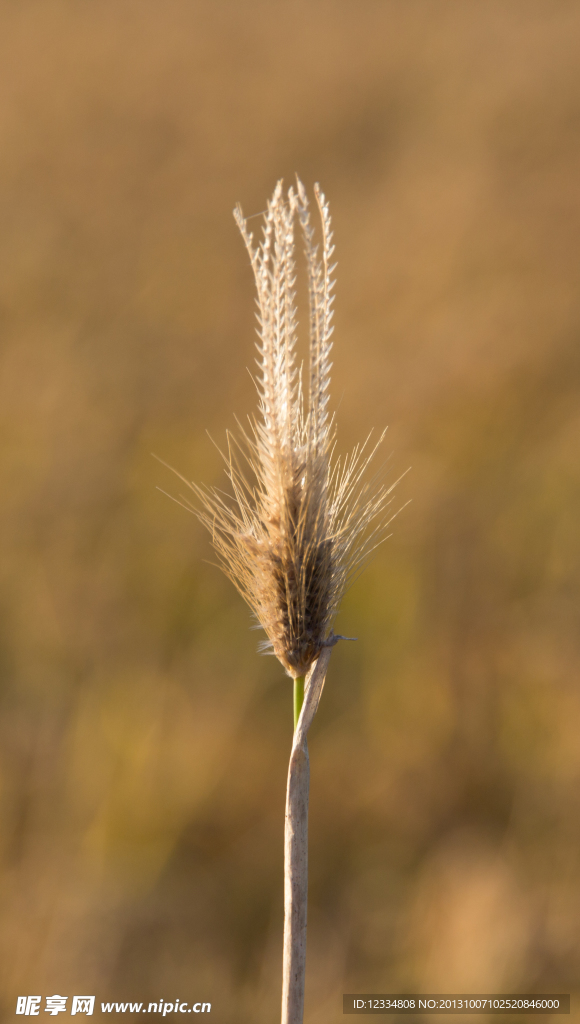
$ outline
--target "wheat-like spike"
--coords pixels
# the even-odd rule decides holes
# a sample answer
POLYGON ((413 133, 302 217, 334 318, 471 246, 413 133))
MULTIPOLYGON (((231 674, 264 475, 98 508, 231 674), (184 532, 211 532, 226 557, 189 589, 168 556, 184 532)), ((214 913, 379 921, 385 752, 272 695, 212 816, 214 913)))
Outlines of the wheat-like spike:
POLYGON ((344 461, 333 457, 333 421, 328 412, 333 294, 333 238, 327 201, 318 186, 314 186, 321 227, 321 242, 316 244, 305 188, 298 179, 295 190, 290 188, 285 198, 279 181, 267 206, 261 242, 256 245, 239 206, 234 214, 250 257, 257 289, 259 420, 251 420, 249 432, 240 428, 239 441, 229 436, 224 459, 233 497, 191 483, 196 499, 192 506, 210 533, 221 566, 242 594, 268 636, 267 643, 293 678, 304 676, 325 646, 345 587, 384 536, 390 517, 390 490, 377 482, 364 482, 365 472, 384 436, 372 448, 370 438, 344 461), (304 246, 309 293, 310 377, 308 412, 304 416, 301 384, 295 363, 297 326, 293 224, 298 215, 304 246))
POLYGON ((296 475, 295 436, 301 417, 295 356, 297 325, 295 301, 295 275, 293 225, 295 200, 291 191, 286 203, 282 193, 282 181, 278 183, 267 209, 263 239, 259 250, 255 250, 240 208, 236 208, 235 215, 252 261, 258 294, 259 341, 258 345, 260 374, 258 382, 262 419, 255 431, 265 484, 265 499, 268 506, 268 517, 272 524, 279 524, 289 516, 286 497, 296 475))
POLYGON ((283 209, 284 217, 283 221, 284 233, 283 242, 284 252, 283 271, 284 317, 285 331, 283 340, 284 350, 285 401, 287 412, 288 440, 291 448, 299 425, 300 411, 298 400, 298 372, 295 362, 295 353, 297 337, 297 313, 295 301, 296 271, 294 257, 294 217, 295 201, 293 190, 289 189, 288 202, 283 209))
POLYGON ((323 197, 316 185, 315 192, 322 222, 322 261, 318 257, 318 247, 314 243, 314 230, 311 226, 308 199, 302 183, 297 181, 297 207, 304 241, 308 278, 310 313, 310 382, 309 405, 309 443, 312 449, 322 455, 326 454, 330 437, 327 411, 329 382, 330 382, 331 321, 332 289, 330 258, 333 252, 329 213, 323 197))
POLYGON ((330 340, 334 330, 330 323, 333 317, 332 307, 335 297, 331 294, 335 286, 335 281, 332 276, 337 264, 330 264, 335 247, 332 243, 333 236, 328 206, 318 184, 315 184, 314 189, 321 220, 322 232, 322 262, 323 270, 319 300, 320 304, 320 322, 321 332, 318 359, 318 384, 319 430, 324 434, 325 438, 329 438, 329 429, 327 407, 329 399, 328 393, 332 364, 329 357, 333 346, 330 340))

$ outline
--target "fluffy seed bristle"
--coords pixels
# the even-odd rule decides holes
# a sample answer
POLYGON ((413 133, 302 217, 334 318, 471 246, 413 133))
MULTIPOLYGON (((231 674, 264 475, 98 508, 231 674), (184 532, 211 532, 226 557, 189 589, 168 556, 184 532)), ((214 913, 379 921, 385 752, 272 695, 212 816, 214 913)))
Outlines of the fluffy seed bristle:
POLYGON ((226 470, 234 492, 231 502, 218 491, 191 485, 202 507, 190 505, 210 532, 223 569, 246 600, 269 639, 265 642, 293 678, 305 675, 327 641, 341 597, 350 578, 384 534, 391 488, 363 483, 363 474, 378 445, 367 453, 368 441, 343 462, 331 459, 333 428, 328 413, 334 272, 331 224, 327 203, 318 186, 314 189, 321 222, 321 242, 316 245, 305 190, 301 182, 284 196, 280 180, 266 209, 262 240, 255 246, 239 205, 234 214, 250 257, 257 289, 259 420, 251 421, 251 435, 242 430, 240 442, 229 434, 226 470), (302 389, 295 358, 297 319, 295 296, 294 223, 297 216, 302 234, 309 287, 310 363, 308 413, 304 413, 302 389))

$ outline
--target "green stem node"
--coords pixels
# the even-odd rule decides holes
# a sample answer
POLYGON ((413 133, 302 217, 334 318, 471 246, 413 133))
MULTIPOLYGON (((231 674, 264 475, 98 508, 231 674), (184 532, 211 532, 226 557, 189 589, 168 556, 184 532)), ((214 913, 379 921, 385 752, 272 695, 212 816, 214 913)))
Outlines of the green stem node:
POLYGON ((294 730, 296 730, 297 725, 304 699, 304 692, 305 676, 294 678, 294 730))

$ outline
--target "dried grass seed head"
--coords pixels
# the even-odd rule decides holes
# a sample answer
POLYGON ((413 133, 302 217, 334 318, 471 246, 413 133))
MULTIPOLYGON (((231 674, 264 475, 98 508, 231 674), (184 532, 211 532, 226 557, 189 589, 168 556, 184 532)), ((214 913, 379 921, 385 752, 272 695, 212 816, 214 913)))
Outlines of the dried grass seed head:
POLYGON ((268 638, 262 646, 275 654, 291 677, 300 677, 308 671, 327 641, 347 582, 384 535, 391 487, 363 481, 365 470, 379 443, 371 450, 368 441, 343 461, 332 457, 333 425, 328 413, 334 272, 331 223, 326 199, 316 184, 315 196, 321 223, 320 241, 316 243, 305 189, 299 180, 285 195, 279 181, 265 213, 261 242, 255 244, 239 205, 234 214, 249 254, 257 288, 259 420, 251 420, 250 433, 242 430, 240 440, 229 435, 225 467, 233 489, 233 501, 217 490, 191 485, 201 505, 193 508, 210 533, 222 567, 252 609, 268 638), (305 414, 302 385, 296 362, 297 319, 294 228, 297 220, 302 235, 308 283, 310 340, 308 410, 305 414))

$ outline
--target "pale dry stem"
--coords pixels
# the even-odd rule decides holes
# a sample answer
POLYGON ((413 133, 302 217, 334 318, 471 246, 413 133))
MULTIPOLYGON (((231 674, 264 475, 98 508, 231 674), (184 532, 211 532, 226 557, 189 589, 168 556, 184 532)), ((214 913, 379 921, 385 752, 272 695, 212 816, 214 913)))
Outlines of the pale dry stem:
POLYGON ((307 915, 309 762, 307 743, 307 734, 317 709, 325 679, 332 648, 339 638, 331 635, 308 675, 304 702, 294 735, 288 774, 285 825, 284 869, 284 934, 282 1007, 281 1024, 302 1024, 303 1018, 306 952, 307 915))

